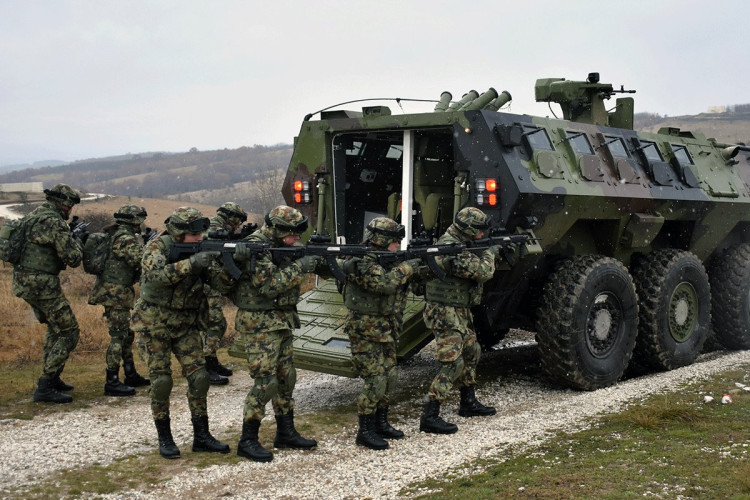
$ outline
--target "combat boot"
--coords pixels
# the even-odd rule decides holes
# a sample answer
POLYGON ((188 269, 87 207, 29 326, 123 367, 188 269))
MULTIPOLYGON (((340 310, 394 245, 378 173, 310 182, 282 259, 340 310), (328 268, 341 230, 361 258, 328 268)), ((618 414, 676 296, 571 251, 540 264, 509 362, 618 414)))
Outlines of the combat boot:
POLYGON ((218 362, 217 358, 209 356, 205 357, 206 369, 209 375, 209 380, 211 385, 226 385, 230 382, 228 378, 217 373, 216 369, 216 365, 218 362))
POLYGON ((496 409, 493 407, 487 407, 478 401, 475 396, 475 388, 472 386, 465 386, 460 388, 460 404, 458 414, 463 417, 482 416, 490 416, 496 414, 496 409))
POLYGON ((276 415, 277 429, 276 435, 274 441, 274 448, 309 449, 318 445, 316 440, 304 438, 299 434, 294 425, 293 410, 284 415, 276 415))
POLYGON ((225 453, 229 453, 230 449, 228 445, 217 440, 209 433, 208 415, 201 416, 192 418, 194 437, 192 448, 192 452, 204 452, 225 453))
POLYGON ((375 430, 375 414, 367 414, 363 415, 359 415, 359 427, 356 439, 356 444, 361 445, 374 450, 382 450, 387 449, 389 445, 375 430))
POLYGON ((72 391, 75 387, 66 383, 60 378, 60 374, 59 373, 52 379, 53 383, 53 387, 58 391, 63 392, 72 391))
POLYGON ((43 376, 38 380, 38 384, 33 396, 33 401, 36 402, 65 403, 69 403, 73 400, 72 396, 62 393, 55 389, 54 384, 54 379, 47 376, 43 376))
POLYGON ((274 455, 260 445, 258 439, 258 433, 260 425, 260 420, 249 420, 243 422, 242 434, 238 443, 237 455, 258 462, 271 462, 274 455))
MULTIPOLYGON (((216 356, 212 356, 212 362, 214 370, 217 374, 223 376, 228 377, 233 375, 233 370, 221 364, 216 356)), ((208 364, 208 357, 206 357, 207 362, 208 364)))
POLYGON ((144 377, 137 373, 136 368, 134 362, 127 362, 123 363, 125 378, 123 382, 127 385, 132 387, 136 387, 147 386, 151 383, 149 379, 144 377))
POLYGON ((167 459, 175 459, 180 457, 180 452, 173 439, 171 431, 170 418, 166 416, 166 418, 154 420, 158 435, 159 449, 161 456, 167 459))
POLYGON ((106 379, 104 387, 104 394, 108 396, 131 396, 135 394, 135 389, 132 387, 121 383, 118 376, 118 370, 106 370, 106 379))
POLYGON ((378 407, 375 413, 375 430, 378 435, 386 439, 400 439, 404 437, 404 433, 400 430, 394 428, 388 421, 388 413, 389 407, 378 407))
POLYGON ((420 421, 420 431, 439 434, 454 434, 458 429, 455 424, 446 422, 439 416, 440 402, 436 400, 428 400, 425 404, 420 421))

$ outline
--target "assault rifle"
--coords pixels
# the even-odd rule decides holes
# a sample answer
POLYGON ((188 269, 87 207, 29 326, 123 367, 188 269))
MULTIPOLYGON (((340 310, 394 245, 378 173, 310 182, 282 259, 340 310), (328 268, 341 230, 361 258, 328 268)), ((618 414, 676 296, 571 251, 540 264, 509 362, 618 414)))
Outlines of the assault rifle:
POLYGON ((84 243, 88 236, 88 232, 86 228, 91 224, 85 221, 77 216, 73 216, 69 224, 70 232, 72 237, 78 240, 82 243, 84 243))
POLYGON ((200 242, 188 243, 173 243, 170 247, 169 262, 172 263, 188 258, 195 253, 204 252, 215 252, 221 255, 223 264, 227 271, 233 278, 237 279, 241 276, 242 272, 234 260, 233 255, 238 244, 251 244, 246 242, 236 241, 204 240, 200 242))
POLYGON ((515 252, 515 247, 519 246, 523 249, 525 244, 531 242, 540 240, 529 233, 511 233, 507 231, 505 227, 494 227, 489 230, 487 237, 471 241, 467 243, 467 250, 473 253, 480 253, 489 248, 495 246, 500 246, 502 255, 511 267, 516 263, 514 254, 515 252))

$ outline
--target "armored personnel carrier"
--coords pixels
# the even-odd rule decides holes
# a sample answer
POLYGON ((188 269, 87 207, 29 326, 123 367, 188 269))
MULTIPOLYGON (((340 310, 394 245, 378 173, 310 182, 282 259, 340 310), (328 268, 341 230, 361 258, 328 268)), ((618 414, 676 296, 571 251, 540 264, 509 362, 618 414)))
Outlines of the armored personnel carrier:
MULTIPOLYGON (((443 93, 433 112, 394 115, 387 106, 364 107, 360 110, 326 110, 304 118, 283 187, 286 202, 309 216, 315 232, 330 235, 339 243, 360 243, 365 225, 374 217, 384 215, 399 220, 406 228, 407 238, 426 234, 436 239, 451 223, 456 212, 464 206, 476 206, 490 215, 494 223, 514 232, 528 232, 538 239, 517 250, 513 265, 505 263, 486 285, 482 305, 474 310, 479 340, 485 347, 497 343, 510 328, 522 328, 536 333, 541 366, 557 382, 587 391, 615 383, 630 365, 664 371, 694 362, 712 328, 718 340, 729 348, 750 348, 750 148, 720 143, 696 133, 669 127, 650 134, 633 130, 633 97, 615 95, 630 92, 601 82, 594 72, 583 82, 550 77, 536 81, 536 100, 561 106, 561 119, 504 113, 499 109, 511 99, 509 92, 470 92, 454 103, 449 92, 443 93)), ((299 367, 343 375, 354 375, 349 359, 348 341, 341 329, 346 312, 334 285, 329 279, 307 294, 299 307, 304 325, 296 334, 295 353, 299 367)), ((406 360, 432 339, 422 321, 422 300, 415 296, 409 302, 403 335, 397 341, 399 357, 406 360)))

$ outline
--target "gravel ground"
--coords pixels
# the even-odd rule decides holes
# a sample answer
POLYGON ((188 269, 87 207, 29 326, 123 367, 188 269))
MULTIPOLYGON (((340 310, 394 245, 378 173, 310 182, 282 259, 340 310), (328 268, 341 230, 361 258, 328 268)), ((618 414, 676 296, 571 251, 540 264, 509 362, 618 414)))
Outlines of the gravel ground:
MULTIPOLYGON (((588 393, 550 387, 539 375, 533 343, 525 332, 513 332, 499 348, 481 358, 478 399, 499 409, 497 416, 467 419, 456 416, 457 396, 444 405, 441 415, 459 425, 459 433, 449 436, 427 435, 418 431, 420 400, 437 368, 430 345, 400 370, 401 398, 392 409, 392 421, 407 434, 406 439, 391 442, 391 448, 377 453, 354 445, 357 424, 345 427, 338 433, 321 436, 312 430, 309 437, 318 438, 319 446, 313 451, 280 450, 271 463, 261 464, 248 461, 199 469, 190 468, 192 431, 182 385, 174 388, 172 400, 173 434, 184 455, 180 460, 185 470, 167 482, 137 491, 128 491, 105 497, 150 499, 214 497, 315 499, 326 498, 395 498, 403 487, 416 481, 442 476, 445 472, 484 457, 508 456, 509 452, 537 445, 559 430, 572 431, 587 425, 590 417, 614 411, 649 394, 675 390, 684 382, 694 381, 750 361, 750 351, 733 352, 719 351, 703 354, 694 365, 673 371, 626 380, 611 387, 588 393)), ((30 421, 0 420, 0 496, 10 488, 27 488, 56 471, 108 464, 125 455, 156 453, 156 438, 147 397, 142 392, 123 406, 109 407, 107 398, 85 410, 41 415, 30 421)), ((360 388, 359 381, 300 370, 295 396, 298 416, 351 404, 360 388)), ((239 435, 242 405, 252 379, 239 369, 228 387, 213 387, 209 394, 209 410, 212 433, 219 438, 239 435)), ((275 426, 271 410, 262 425, 275 426)), ((228 440, 234 454, 237 441, 228 440)))

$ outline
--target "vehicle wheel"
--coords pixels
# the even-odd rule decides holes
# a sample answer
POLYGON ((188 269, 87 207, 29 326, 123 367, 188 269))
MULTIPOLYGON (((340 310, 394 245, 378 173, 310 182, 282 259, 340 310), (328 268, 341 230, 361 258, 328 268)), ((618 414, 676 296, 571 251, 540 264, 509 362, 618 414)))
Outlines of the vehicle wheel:
POLYGON ((613 384, 622 376, 632 355, 638 326, 638 309, 637 298, 632 278, 623 264, 612 258, 593 255, 588 255, 567 260, 554 272, 544 288, 537 323, 537 340, 539 347, 542 368, 551 379, 579 389, 592 390, 613 384))
POLYGON ((700 353, 708 335, 710 323, 710 290, 708 277, 700 260, 692 253, 674 249, 666 249, 651 253, 635 264, 633 274, 640 303, 639 330, 633 359, 639 364, 652 369, 668 370, 691 364, 700 353))
POLYGON ((709 269, 710 285, 711 285, 712 323, 716 340, 729 349, 750 349, 750 244, 741 244, 725 251, 714 259, 709 269))

